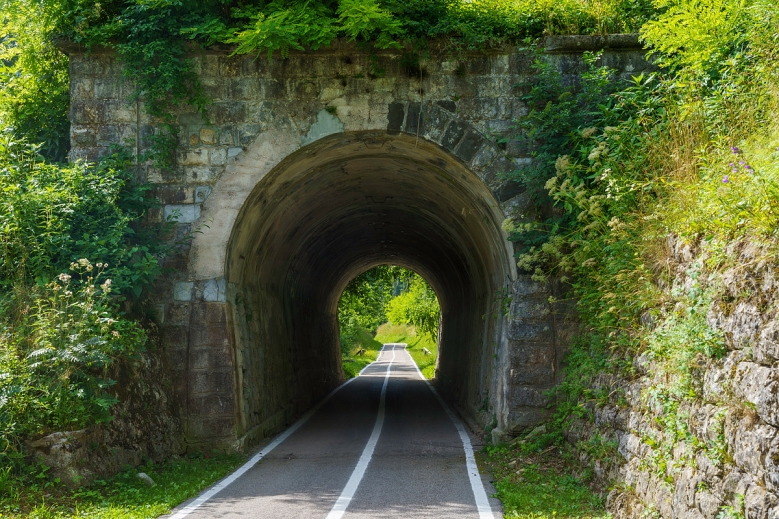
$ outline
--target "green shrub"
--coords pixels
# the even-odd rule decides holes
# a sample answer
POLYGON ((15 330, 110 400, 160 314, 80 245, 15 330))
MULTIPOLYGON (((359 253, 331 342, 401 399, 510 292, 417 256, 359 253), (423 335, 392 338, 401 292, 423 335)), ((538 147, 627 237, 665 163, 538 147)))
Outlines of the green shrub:
POLYGON ((81 258, 98 259, 109 266, 105 272, 112 280, 115 294, 139 296, 142 291, 161 270, 158 257, 168 250, 159 240, 159 228, 138 225, 155 202, 146 195, 150 187, 134 183, 128 167, 129 157, 121 151, 96 165, 79 162, 66 166, 54 165, 43 161, 37 147, 16 139, 8 132, 0 133, 0 187, 4 195, 0 198, 0 286, 6 290, 20 281, 44 285, 69 268, 71 263, 81 258))
POLYGON ((96 166, 80 162, 65 166, 45 162, 35 147, 7 132, 0 133, 0 273, 0 468, 6 479, 39 477, 24 460, 21 448, 25 440, 60 430, 73 430, 111 421, 111 407, 116 403, 109 374, 119 361, 127 362, 146 346, 146 333, 139 323, 120 312, 120 303, 130 297, 135 301, 161 270, 160 258, 170 249, 159 240, 160 229, 140 223, 153 203, 147 196, 147 187, 136 186, 127 167, 127 156, 119 152, 96 166))
POLYGON ((67 115, 70 101, 69 62, 68 57, 53 46, 52 35, 62 13, 57 12, 62 6, 58 4, 43 10, 38 2, 26 0, 4 0, 0 4, 3 15, 0 19, 0 126, 11 130, 16 137, 40 144, 40 151, 47 159, 62 162, 70 148, 70 126, 67 115))
POLYGON ((653 385, 641 396, 662 435, 641 438, 655 450, 645 466, 670 484, 680 468, 672 453, 679 444, 687 443, 686 453, 704 449, 713 460, 729 460, 723 439, 704 441, 691 434, 684 409, 701 397, 703 368, 725 354, 725 337, 706 322, 709 308, 727 297, 718 279, 726 269, 736 266, 730 246, 739 239, 758 243, 769 251, 777 251, 779 179, 779 128, 774 118, 779 106, 777 51, 777 9, 766 0, 742 3, 714 0, 676 0, 657 4, 662 13, 644 26, 643 37, 652 44, 660 71, 619 85, 609 84, 610 70, 598 67, 593 55, 581 85, 566 86, 547 67, 539 65, 541 83, 526 96, 532 113, 517 129, 519 138, 536 144, 533 165, 511 175, 537 195, 539 219, 530 222, 509 220, 502 226, 523 246, 518 266, 540 278, 554 275, 569 281, 585 328, 566 359, 565 380, 556 390, 555 430, 563 431, 578 419, 593 419, 593 406, 627 404, 614 383, 637 376, 635 357, 646 356, 653 385), (696 245, 704 261, 685 273, 686 290, 674 289, 669 235, 696 245), (558 210, 544 209, 549 198, 558 210))
POLYGON ((0 341, 2 345, 0 361, 0 428, 4 432, 0 441, 9 443, 59 430, 75 430, 89 425, 111 421, 109 409, 117 400, 106 390, 114 383, 108 376, 108 369, 117 359, 129 357, 142 349, 146 342, 146 334, 137 323, 118 316, 111 295, 112 280, 105 276, 106 265, 100 263, 93 265, 85 258, 72 264, 71 274, 62 273, 56 280, 42 286, 15 286, 16 297, 13 306, 2 308, 5 318, 0 324, 0 341))
POLYGON ((402 325, 406 324, 414 326, 416 330, 431 337, 433 342, 437 342, 440 316, 440 306, 436 295, 428 283, 419 274, 413 273, 409 279, 408 289, 389 301, 387 308, 387 317, 390 323, 402 325))

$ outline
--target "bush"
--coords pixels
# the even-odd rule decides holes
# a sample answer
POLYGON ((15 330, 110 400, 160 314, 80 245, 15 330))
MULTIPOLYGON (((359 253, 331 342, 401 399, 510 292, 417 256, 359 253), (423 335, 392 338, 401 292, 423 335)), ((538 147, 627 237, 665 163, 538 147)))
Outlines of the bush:
POLYGON ((140 296, 142 291, 162 269, 157 258, 167 250, 159 240, 160 229, 138 225, 155 202, 146 196, 150 187, 135 184, 128 168, 129 156, 121 151, 95 166, 80 162, 66 166, 53 165, 44 161, 38 148, 6 132, 0 134, 0 187, 4 193, 0 200, 0 286, 7 290, 20 281, 44 285, 69 268, 71 263, 81 258, 98 259, 109 266, 104 273, 112 279, 114 294, 140 296))
POLYGON ((418 332, 429 335, 436 343, 438 334, 440 315, 440 306, 435 293, 426 281, 416 273, 412 273, 409 280, 408 289, 390 301, 387 308, 387 317, 390 323, 402 325, 407 324, 414 326, 418 332))
POLYGON ((80 259, 71 266, 71 274, 62 274, 55 280, 43 286, 14 286, 15 296, 13 304, 0 309, 4 318, 0 323, 0 425, 3 435, 0 439, 0 452, 19 447, 22 439, 42 435, 59 430, 72 430, 111 421, 109 409, 117 401, 107 390, 114 382, 108 378, 108 369, 117 359, 130 357, 145 346, 146 334, 137 323, 118 316, 111 295, 112 279, 105 277, 105 264, 92 265, 87 259, 80 259))
POLYGON ((704 448, 711 459, 727 460, 724 439, 694 438, 683 411, 701 397, 702 372, 725 353, 725 337, 706 321, 710 306, 729 300, 718 280, 724 271, 735 266, 734 242, 758 243, 775 256, 779 224, 779 127, 774 119, 779 107, 777 51, 779 11, 767 0, 734 3, 727 0, 660 0, 655 4, 664 11, 641 31, 662 68, 653 75, 635 77, 615 88, 603 79, 612 75, 591 56, 581 85, 567 86, 540 65, 542 83, 527 95, 532 114, 517 129, 519 136, 537 144, 533 166, 513 173, 512 177, 537 194, 539 219, 530 222, 509 220, 502 226, 523 246, 518 265, 538 277, 557 276, 569 281, 585 328, 566 359, 565 380, 556 390, 557 413, 553 422, 557 432, 565 431, 578 419, 592 419, 594 405, 627 405, 619 383, 637 377, 635 358, 643 355, 648 387, 641 396, 643 404, 662 434, 641 437, 655 451, 647 466, 665 481, 673 481, 680 468, 672 463, 674 448, 686 442, 691 452, 704 448), (697 245, 706 261, 685 273, 685 290, 673 289, 669 236, 697 245), (556 211, 544 206, 551 199, 556 211))
POLYGON ((0 19, 0 126, 11 130, 16 137, 40 144, 40 151, 47 159, 60 162, 65 160, 70 147, 70 126, 67 115, 70 101, 68 57, 54 47, 52 36, 61 15, 61 4, 42 9, 40 3, 27 0, 4 0, 2 4, 3 15, 0 19))
POLYGON ((117 401, 110 388, 114 383, 108 375, 116 362, 131 359, 146 346, 146 333, 139 323, 120 312, 120 303, 129 297, 136 301, 161 269, 160 259, 168 249, 159 240, 160 229, 140 224, 153 202, 147 198, 147 188, 135 185, 127 166, 127 155, 119 152, 96 166, 81 162, 66 166, 47 163, 39 153, 40 148, 14 138, 9 131, 0 133, 0 272, 0 470, 5 477, 35 477, 23 460, 23 441, 60 430, 73 430, 111 421, 111 408, 117 401))

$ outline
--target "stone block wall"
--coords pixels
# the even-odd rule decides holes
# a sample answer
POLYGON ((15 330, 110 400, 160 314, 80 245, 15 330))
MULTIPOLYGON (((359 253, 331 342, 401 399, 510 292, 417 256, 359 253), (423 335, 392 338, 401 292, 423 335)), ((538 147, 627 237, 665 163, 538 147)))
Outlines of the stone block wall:
MULTIPOLYGON (((613 455, 599 458, 581 451, 581 460, 593 466, 596 478, 604 488, 610 488, 609 508, 617 519, 633 519, 650 516, 666 518, 714 519, 729 505, 749 519, 779 519, 779 333, 779 268, 771 252, 749 243, 733 243, 730 252, 740 265, 710 278, 706 283, 722 283, 725 291, 709 308, 707 321, 710 326, 724 332, 728 352, 720 359, 708 359, 694 375, 701 387, 701 397, 684 403, 678 411, 690 433, 699 443, 692 441, 675 442, 657 421, 664 410, 647 405, 646 390, 655 383, 653 360, 645 354, 633 360, 637 375, 632 381, 604 375, 599 384, 625 393, 625 405, 591 406, 595 421, 580 423, 568 433, 571 443, 598 441, 612 444, 615 448, 613 455), (665 445, 673 445, 672 458, 663 471, 650 462, 665 445), (740 510, 739 495, 745 507, 740 510)), ((691 286, 690 269, 705 262, 705 251, 672 236, 667 245, 672 282, 667 288, 691 286)))
MULTIPOLYGON (((485 211, 513 217, 530 211, 531 199, 503 175, 530 160, 516 141, 500 147, 497 143, 528 110, 521 98, 533 78, 533 54, 513 49, 453 58, 436 52, 416 70, 407 70, 399 52, 379 52, 378 65, 384 72, 376 76, 372 55, 342 42, 322 51, 293 53, 285 60, 230 55, 230 49, 215 48, 194 53, 190 56, 209 102, 205 115, 185 106, 175 109, 178 148, 174 167, 161 168, 143 159, 162 123, 144 113, 143 100, 129 101, 136 86, 112 51, 69 48, 71 71, 71 159, 96 160, 120 143, 138 156, 138 179, 150 183, 163 206, 149 221, 176 220, 175 238, 195 237, 180 246, 180 255, 167 260, 174 273, 159 281, 156 290, 166 349, 171 358, 175 397, 182 414, 182 426, 189 445, 219 445, 241 448, 278 430, 298 415, 309 400, 291 406, 288 393, 266 389, 276 383, 271 376, 259 386, 244 387, 251 372, 242 362, 266 362, 261 355, 242 350, 239 344, 254 329, 234 321, 249 318, 237 302, 245 288, 231 285, 227 270, 228 244, 239 213, 259 181, 286 158, 331 135, 370 132, 444 150, 455 163, 476 175, 494 199, 485 211)), ((574 326, 564 318, 569 309, 549 306, 547 299, 558 288, 542 286, 516 274, 507 244, 511 273, 486 273, 506 285, 514 300, 507 317, 495 326, 496 339, 484 333, 485 350, 462 357, 483 366, 468 367, 471 387, 461 388, 464 407, 482 426, 495 418, 501 434, 513 434, 545 417, 545 391, 558 380, 562 353, 574 326)), ((570 82, 576 82, 583 69, 582 51, 608 47, 602 59, 626 76, 649 68, 634 36, 629 37, 553 39, 548 43, 549 57, 570 82)), ((468 322, 482 327, 482 310, 468 322)), ((259 306, 275 304, 270 296, 259 306)), ((287 318, 279 310, 276 324, 287 318)), ((323 388, 338 378, 334 372, 323 388)), ((437 161, 434 166, 444 168, 447 161, 437 161)))

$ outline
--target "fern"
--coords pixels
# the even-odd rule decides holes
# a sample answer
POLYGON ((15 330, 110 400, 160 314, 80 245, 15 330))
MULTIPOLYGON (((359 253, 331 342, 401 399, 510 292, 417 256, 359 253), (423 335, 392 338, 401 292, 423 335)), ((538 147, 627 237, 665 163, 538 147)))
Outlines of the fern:
POLYGON ((244 54, 267 50, 269 60, 275 51, 279 50, 282 57, 287 59, 290 49, 303 50, 307 47, 315 50, 332 42, 337 35, 338 30, 334 22, 332 11, 319 2, 311 1, 293 4, 287 8, 281 1, 274 1, 266 9, 270 14, 259 12, 254 16, 251 23, 225 42, 238 44, 234 54, 244 54))
POLYGON ((380 7, 376 0, 342 0, 337 11, 339 16, 338 21, 341 25, 341 29, 350 42, 359 38, 366 41, 374 40, 377 48, 400 48, 400 44, 395 39, 403 34, 402 22, 390 12, 380 7))

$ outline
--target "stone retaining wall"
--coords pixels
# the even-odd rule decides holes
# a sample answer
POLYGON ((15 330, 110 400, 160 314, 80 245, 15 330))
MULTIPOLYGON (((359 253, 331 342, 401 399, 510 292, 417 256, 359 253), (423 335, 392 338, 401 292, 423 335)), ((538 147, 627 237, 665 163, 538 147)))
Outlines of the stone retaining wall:
MULTIPOLYGON (((668 466, 659 469, 650 463, 656 451, 673 441, 656 420, 664 411, 647 405, 646 390, 657 382, 653 377, 653 361, 645 354, 635 359, 636 379, 627 380, 604 376, 598 385, 624 391, 625 405, 592 406, 594 422, 581 422, 568 434, 571 443, 590 442, 597 437, 616 446, 615 455, 598 458, 581 450, 581 460, 593 466, 597 479, 604 488, 612 487, 609 497, 609 509, 617 519, 635 519, 652 516, 674 519, 712 519, 719 516, 727 506, 734 506, 736 514, 744 514, 747 519, 779 519, 779 332, 779 266, 770 252, 748 243, 732 243, 730 254, 741 265, 709 278, 705 284, 720 283, 724 289, 708 310, 707 323, 725 334, 728 351, 720 360, 710 359, 693 374, 702 391, 700 397, 683 404, 678 413, 692 437, 688 440, 676 443, 668 466), (739 509, 742 496, 745 509, 739 509)), ((705 264, 706 254, 695 246, 674 238, 668 238, 672 284, 665 289, 690 286, 692 266, 705 264)))

